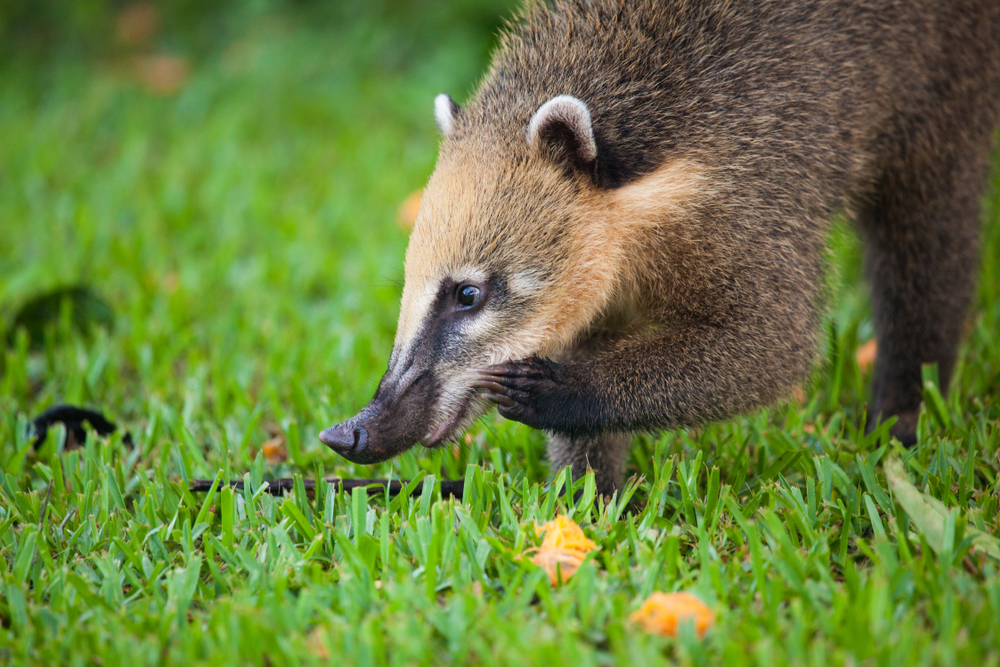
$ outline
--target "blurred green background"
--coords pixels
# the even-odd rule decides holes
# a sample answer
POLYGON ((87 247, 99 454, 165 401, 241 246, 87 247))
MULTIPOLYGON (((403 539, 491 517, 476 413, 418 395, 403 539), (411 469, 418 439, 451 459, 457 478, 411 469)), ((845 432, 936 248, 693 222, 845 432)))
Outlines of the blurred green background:
POLYGON ((949 399, 928 388, 916 447, 902 454, 878 434, 864 435, 872 330, 857 238, 842 220, 830 234, 827 312, 815 371, 792 400, 718 424, 635 437, 629 463, 633 504, 561 494, 544 460, 543 435, 490 414, 456 446, 430 452, 421 448, 375 467, 350 465, 318 443, 318 430, 352 415, 369 400, 386 365, 395 329, 407 235, 399 209, 427 181, 437 154, 432 97, 444 91, 463 102, 474 89, 515 0, 337 2, 135 2, 0 0, 0 660, 26 664, 280 664, 623 664, 1000 664, 1000 572, 971 535, 1000 535, 1000 207, 996 170, 985 206, 982 276, 949 399), (647 637, 626 620, 652 590, 694 590, 718 612, 718 627, 704 639, 647 637), (558 513, 570 513, 602 549, 559 589, 519 556, 538 541, 535 526, 558 513), (56 427, 37 451, 29 439, 29 417, 62 402, 96 407, 131 431, 136 447, 95 437, 70 452, 56 427), (418 497, 334 493, 323 476, 412 478, 423 473, 471 482, 464 502, 436 502, 432 483, 418 497), (883 475, 883 459, 906 456, 906 475, 951 510, 920 527, 883 475), (190 494, 189 477, 240 479, 247 473, 255 491, 190 494), (294 476, 296 492, 274 500, 260 491, 259 480, 294 476), (320 493, 309 499, 302 480, 316 480, 320 493))

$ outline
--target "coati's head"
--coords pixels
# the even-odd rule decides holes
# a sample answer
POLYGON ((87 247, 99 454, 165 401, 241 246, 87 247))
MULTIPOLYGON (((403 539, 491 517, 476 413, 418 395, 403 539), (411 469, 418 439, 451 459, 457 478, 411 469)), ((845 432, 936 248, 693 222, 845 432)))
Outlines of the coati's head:
POLYGON ((578 339, 612 302, 626 297, 630 289, 628 252, 647 229, 680 215, 699 176, 689 163, 679 160, 634 183, 610 190, 597 184, 598 145, 588 108, 581 100, 563 94, 546 101, 512 131, 510 123, 488 123, 442 94, 435 101, 436 120, 443 137, 438 163, 424 193, 406 256, 405 282, 396 337, 387 370, 368 406, 352 419, 322 431, 319 439, 346 458, 361 464, 386 460, 421 442, 429 448, 453 439, 491 407, 463 378, 470 373, 496 363, 558 352, 578 339))

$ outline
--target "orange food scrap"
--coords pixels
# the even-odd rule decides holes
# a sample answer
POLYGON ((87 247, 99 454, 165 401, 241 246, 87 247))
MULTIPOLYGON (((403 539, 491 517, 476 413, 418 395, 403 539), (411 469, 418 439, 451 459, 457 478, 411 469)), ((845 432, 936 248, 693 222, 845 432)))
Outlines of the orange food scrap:
POLYGON ((151 92, 159 95, 168 96, 177 93, 187 81, 191 70, 186 60, 178 57, 164 55, 138 56, 134 62, 134 72, 137 79, 142 84, 151 92))
POLYGON ((261 450, 269 464, 274 465, 278 465, 287 459, 287 452, 285 446, 285 442, 283 437, 279 435, 263 442, 261 445, 261 450))
POLYGON ((400 206, 398 213, 397 219, 399 226, 405 230, 411 230, 415 223, 420 206, 422 194, 423 190, 417 190, 409 195, 400 206))
POLYGON ((567 581, 577 570, 588 553, 599 548, 593 541, 586 537, 581 528, 569 518, 563 515, 536 528, 536 533, 543 536, 542 545, 529 551, 535 552, 531 559, 534 564, 543 568, 548 576, 552 585, 567 581))
POLYGON ((576 552, 548 551, 539 549, 531 559, 534 564, 544 569, 552 585, 556 586, 572 577, 578 570, 585 556, 576 552))
POLYGON ((629 617, 629 621, 638 625, 646 632, 673 637, 677 637, 678 627, 681 622, 689 619, 693 621, 694 627, 699 637, 703 637, 708 629, 714 622, 714 614, 708 606, 693 594, 685 592, 667 593, 655 592, 629 617))
POLYGON ((596 544, 585 535, 580 527, 571 519, 564 515, 558 515, 555 519, 536 528, 536 534, 544 537, 540 549, 581 551, 585 554, 598 548, 596 544))
POLYGON ((863 373, 867 372, 873 365, 876 357, 877 349, 877 341, 873 339, 868 341, 859 347, 856 353, 856 361, 859 368, 863 373))
POLYGON ((116 35, 119 42, 133 46, 145 43, 155 34, 159 26, 159 19, 156 7, 152 2, 140 2, 127 5, 118 12, 116 19, 116 35))

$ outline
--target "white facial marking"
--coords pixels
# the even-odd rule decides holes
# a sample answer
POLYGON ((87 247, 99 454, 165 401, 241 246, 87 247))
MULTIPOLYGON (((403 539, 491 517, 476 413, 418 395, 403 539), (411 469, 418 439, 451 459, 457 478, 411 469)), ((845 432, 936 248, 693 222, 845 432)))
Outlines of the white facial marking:
POLYGON ((474 283, 482 284, 486 281, 488 276, 485 271, 476 267, 469 266, 461 268, 454 272, 454 278, 457 284, 474 283))
POLYGON ((553 98, 540 107, 530 121, 527 132, 528 144, 533 148, 537 147, 541 131, 553 123, 560 122, 566 125, 576 137, 580 148, 580 157, 588 162, 597 158, 597 148, 593 133, 591 118, 587 105, 577 98, 567 95, 561 95, 553 98))
POLYGON ((516 273, 511 276, 510 281, 510 287, 513 293, 520 297, 530 296, 536 293, 541 286, 541 282, 536 273, 530 270, 516 273))

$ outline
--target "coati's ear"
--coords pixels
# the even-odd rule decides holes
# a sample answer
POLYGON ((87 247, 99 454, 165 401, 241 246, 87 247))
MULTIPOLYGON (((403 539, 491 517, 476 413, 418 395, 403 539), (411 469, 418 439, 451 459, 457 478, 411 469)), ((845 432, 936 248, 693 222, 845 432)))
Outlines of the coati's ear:
POLYGON ((447 94, 440 94, 435 99, 435 120, 438 128, 442 136, 447 137, 454 127, 454 119, 461 110, 458 104, 447 94))
POLYGON ((566 95, 560 95, 543 104, 536 112, 528 125, 527 138, 530 147, 557 161, 568 162, 585 169, 589 169, 597 158, 597 150, 589 110, 585 103, 577 98, 566 95))

